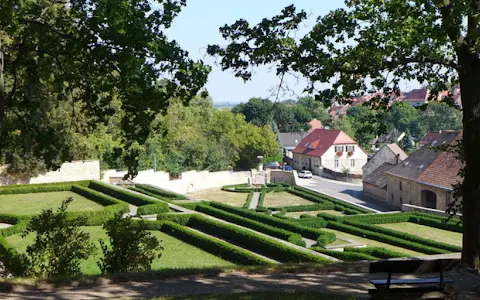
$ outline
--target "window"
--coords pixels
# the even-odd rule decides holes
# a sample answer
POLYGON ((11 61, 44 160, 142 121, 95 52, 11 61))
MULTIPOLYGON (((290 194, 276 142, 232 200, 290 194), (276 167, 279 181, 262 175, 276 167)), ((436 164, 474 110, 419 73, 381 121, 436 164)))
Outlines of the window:
POLYGON ((403 199, 404 198, 400 197, 400 203, 403 203, 403 199))
POLYGON ((355 167, 355 160, 353 159, 351 159, 351 167, 355 167))
POLYGON ((335 146, 335 152, 343 152, 344 150, 344 146, 335 146))
POLYGON ((349 152, 354 152, 354 150, 355 146, 351 145, 353 146, 346 146, 346 151, 349 152))
POLYGON ((335 160, 334 163, 334 167, 337 168, 339 167, 339 160, 335 160))
POLYGON ((399 188, 401 192, 402 190, 402 183, 400 180, 399 184, 399 188))
POLYGON ((391 195, 391 199, 393 202, 394 198, 394 195, 392 193, 391 195))

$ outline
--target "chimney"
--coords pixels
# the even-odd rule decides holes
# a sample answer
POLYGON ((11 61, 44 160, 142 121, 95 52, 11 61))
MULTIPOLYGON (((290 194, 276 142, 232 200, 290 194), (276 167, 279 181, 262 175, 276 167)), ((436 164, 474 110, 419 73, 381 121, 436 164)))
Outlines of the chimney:
POLYGON ((400 160, 400 154, 396 154, 396 164, 399 164, 400 160))

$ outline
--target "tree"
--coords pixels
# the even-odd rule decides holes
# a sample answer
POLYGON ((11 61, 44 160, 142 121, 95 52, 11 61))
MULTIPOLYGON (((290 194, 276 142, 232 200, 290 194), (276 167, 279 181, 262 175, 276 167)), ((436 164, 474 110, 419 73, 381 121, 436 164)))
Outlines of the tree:
POLYGON ((101 240, 100 242, 103 253, 103 256, 98 264, 103 273, 121 273, 146 271, 151 269, 151 265, 154 259, 160 256, 163 249, 156 237, 149 232, 145 223, 132 220, 130 216, 124 218, 121 212, 116 213, 114 217, 106 222, 103 227, 109 237, 109 242, 101 240))
MULTIPOLYGON (((398 94, 400 79, 415 80, 432 87, 431 100, 435 100, 436 92, 445 89, 448 84, 459 82, 462 94, 463 118, 463 138, 462 143, 465 166, 461 174, 464 175, 462 187, 464 229, 462 259, 471 268, 480 269, 480 203, 478 199, 480 192, 480 177, 476 174, 480 164, 480 156, 476 153, 480 147, 480 83, 480 23, 478 17, 480 13, 479 1, 425 0, 412 1, 394 0, 345 0, 346 8, 335 10, 319 18, 310 32, 298 41, 292 38, 293 34, 307 17, 307 12, 297 10, 293 5, 287 7, 277 16, 263 19, 259 24, 252 26, 245 20, 239 20, 233 24, 222 27, 220 31, 229 42, 228 46, 209 45, 208 54, 221 57, 222 69, 232 69, 237 77, 247 80, 251 78, 252 67, 274 63, 278 75, 283 76, 288 72, 297 72, 308 80, 307 92, 314 92, 319 83, 331 83, 331 87, 316 94, 317 99, 328 101, 332 99, 344 101, 369 92, 380 91, 385 95, 398 94)), ((376 109, 386 106, 390 97, 380 97, 371 102, 371 106, 376 109)))
POLYGON ((362 105, 358 105, 350 108, 347 112, 348 121, 350 121, 354 134, 353 138, 363 147, 367 147, 370 143, 375 137, 375 133, 377 130, 377 118, 375 112, 369 107, 362 105))
POLYGON ((258 126, 270 125, 273 119, 273 112, 274 104, 270 100, 261 98, 251 98, 247 103, 243 103, 236 106, 231 111, 235 113, 240 113, 244 115, 246 119, 246 121, 258 126))
POLYGON ((27 271, 32 275, 48 276, 46 277, 67 275, 72 276, 80 274, 80 262, 88 258, 95 249, 89 234, 81 230, 80 226, 86 223, 84 218, 73 218, 69 217, 66 211, 70 203, 75 200, 71 197, 63 201, 55 214, 52 209, 44 210, 41 214, 32 218, 26 228, 22 236, 24 237, 31 232, 36 234, 34 243, 28 246, 26 251, 28 255, 29 270, 27 271))
POLYGON ((396 129, 400 132, 409 132, 414 139, 418 141, 426 132, 422 119, 420 115, 420 111, 415 108, 411 104, 402 102, 397 102, 392 105, 388 111, 380 121, 389 131, 396 129))
POLYGON ((149 134, 150 124, 158 113, 165 112, 170 98, 177 97, 186 102, 197 94, 206 82, 209 69, 200 61, 192 61, 176 42, 168 41, 164 32, 185 5, 185 1, 162 1, 155 7, 147 0, 126 1, 98 0, 61 1, 51 0, 38 1, 20 0, 0 0, 0 141, 0 161, 27 164, 31 161, 49 170, 58 168, 62 162, 73 159, 78 146, 65 136, 66 129, 70 127, 83 134, 106 122, 113 113, 112 102, 115 97, 120 101, 124 115, 120 123, 122 147, 119 152, 132 175, 136 173, 140 145, 144 144, 149 134), (69 120, 74 120, 77 113, 85 116, 85 123, 59 124, 50 120, 52 111, 63 103, 70 103, 69 120))
POLYGON ((429 131, 452 130, 462 130, 462 113, 457 108, 452 107, 445 103, 432 103, 427 106, 425 111, 421 115, 421 120, 425 128, 429 131))

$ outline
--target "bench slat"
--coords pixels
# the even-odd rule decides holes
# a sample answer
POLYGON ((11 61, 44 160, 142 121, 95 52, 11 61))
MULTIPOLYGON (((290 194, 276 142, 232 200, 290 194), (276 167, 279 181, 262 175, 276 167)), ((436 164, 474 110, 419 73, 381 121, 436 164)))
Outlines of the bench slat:
MULTIPOLYGON (((429 284, 440 283, 440 278, 420 278, 416 279, 392 279, 389 284, 395 284, 399 285, 406 284, 404 285, 411 284, 429 284)), ((387 281, 388 280, 370 280, 370 284, 371 283, 377 286, 378 285, 386 285, 387 281)), ((449 279, 444 279, 443 282, 446 283, 453 283, 453 280, 449 279)))

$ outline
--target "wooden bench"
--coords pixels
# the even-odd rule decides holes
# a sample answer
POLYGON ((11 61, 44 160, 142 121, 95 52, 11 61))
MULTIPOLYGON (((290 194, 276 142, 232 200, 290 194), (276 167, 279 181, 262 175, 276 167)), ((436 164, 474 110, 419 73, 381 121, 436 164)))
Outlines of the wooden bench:
POLYGON ((452 270, 460 263, 460 259, 447 259, 425 260, 417 259, 419 260, 388 260, 371 263, 369 272, 370 274, 381 273, 388 273, 387 279, 377 280, 369 280, 377 289, 369 289, 369 295, 380 295, 396 293, 421 293, 433 291, 443 292, 445 285, 453 283, 451 279, 444 278, 444 272, 452 270), (414 274, 439 273, 438 277, 429 278, 407 279, 392 279, 392 273, 401 274, 414 274), (400 288, 391 288, 392 284, 394 286, 403 286, 400 288))

